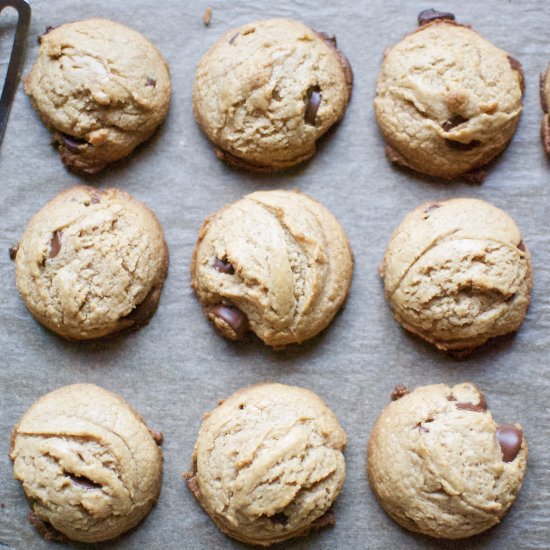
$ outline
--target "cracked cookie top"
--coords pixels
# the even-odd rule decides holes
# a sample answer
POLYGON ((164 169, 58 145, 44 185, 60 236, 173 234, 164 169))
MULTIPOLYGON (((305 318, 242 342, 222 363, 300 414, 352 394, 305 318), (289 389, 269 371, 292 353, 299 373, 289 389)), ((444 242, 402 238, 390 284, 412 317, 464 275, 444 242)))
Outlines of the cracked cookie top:
POLYGON ((116 537, 139 523, 148 513, 160 494, 162 473, 162 454, 158 444, 160 435, 149 430, 140 415, 120 397, 100 387, 89 384, 76 384, 57 389, 37 400, 22 417, 12 432, 10 452, 15 478, 21 481, 31 509, 30 520, 49 539, 63 536, 71 540, 86 542, 98 542, 116 537))
POLYGON ((149 209, 126 193, 117 189, 100 190, 84 186, 75 186, 61 193, 42 208, 31 220, 25 230, 16 253, 16 282, 25 304, 38 321, 61 336, 72 339, 90 339, 100 337, 144 324, 156 309, 168 266, 168 254, 161 226, 155 216, 149 209))
POLYGON ((469 351, 491 338, 517 330, 523 321, 530 301, 532 274, 530 255, 516 224, 506 213, 486 202, 475 199, 458 198, 450 200, 423 204, 408 214, 394 233, 387 248, 381 272, 387 297, 396 318, 404 327, 444 350, 469 351))
POLYGON ((147 139, 165 118, 169 105, 171 86, 167 63, 155 46, 140 34, 123 25, 104 19, 92 19, 66 24, 51 30, 41 36, 39 55, 25 83, 25 89, 42 119, 50 129, 65 164, 76 171, 91 173, 99 171, 108 163, 128 155, 138 144, 147 139))
POLYGON ((333 215, 318 202, 297 191, 267 191, 253 193, 215 213, 204 222, 194 254, 191 268, 192 284, 208 316, 224 336, 233 339, 241 338, 247 330, 251 330, 267 344, 276 347, 303 341, 314 336, 328 325, 342 304, 348 292, 353 266, 352 254, 345 234, 333 215))
POLYGON ((351 93, 352 75, 349 63, 337 48, 335 38, 316 32, 299 22, 285 19, 273 19, 253 22, 228 31, 205 54, 197 66, 193 95, 193 106, 196 118, 211 141, 219 148, 218 156, 231 164, 253 170, 264 171, 283 169, 297 164, 309 158, 315 153, 316 141, 343 116, 351 93))
POLYGON ((387 52, 379 74, 374 104, 377 120, 388 147, 387 155, 391 160, 423 173, 444 178, 451 178, 471 172, 485 165, 505 148, 512 137, 522 111, 523 75, 520 64, 506 53, 493 45, 468 27, 457 24, 447 19, 438 19, 423 25, 387 52))
POLYGON ((527 446, 520 424, 497 424, 488 410, 484 397, 474 384, 464 383, 452 387, 442 384, 420 387, 409 393, 401 394, 383 410, 374 427, 368 445, 368 478, 381 505, 394 520, 409 530, 440 538, 455 539, 468 537, 482 532, 498 523, 513 503, 520 489, 526 468, 527 446))
POLYGON ((307 532, 313 527, 318 527, 334 522, 329 512, 345 481, 345 461, 343 453, 346 442, 346 435, 334 414, 315 393, 302 388, 272 383, 266 383, 245 388, 232 395, 206 416, 200 431, 193 454, 193 470, 186 475, 189 487, 205 510, 224 533, 244 542, 266 546, 307 532))

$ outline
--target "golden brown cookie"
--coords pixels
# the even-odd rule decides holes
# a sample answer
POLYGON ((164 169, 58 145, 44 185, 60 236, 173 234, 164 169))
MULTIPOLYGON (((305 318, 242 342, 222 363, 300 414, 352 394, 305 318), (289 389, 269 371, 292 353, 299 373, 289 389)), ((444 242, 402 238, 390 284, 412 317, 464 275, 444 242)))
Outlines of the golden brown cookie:
POLYGON ((336 38, 315 31, 296 21, 285 19, 272 19, 253 22, 228 31, 204 55, 197 68, 193 93, 193 108, 198 122, 210 140, 216 145, 218 157, 235 166, 256 171, 270 171, 289 168, 314 156, 317 140, 331 127, 343 117, 351 93, 352 73, 348 61, 336 47, 336 38))
POLYGON ((527 446, 520 424, 497 424, 488 410, 484 397, 474 384, 465 383, 451 387, 441 384, 420 387, 409 393, 398 391, 395 400, 384 408, 373 429, 368 446, 368 478, 381 505, 392 518, 406 529, 439 538, 450 539, 466 538, 482 532, 499 523, 514 501, 521 487, 526 468, 527 446))
POLYGON ((407 329, 443 350, 469 352, 489 339, 518 330, 523 321, 530 302, 532 271, 530 256, 517 225, 506 213, 486 202, 476 199, 458 198, 450 200, 423 204, 407 215, 394 233, 388 246, 381 271, 387 299, 397 321, 407 329))
POLYGON ((61 193, 48 203, 31 219, 21 239, 16 255, 16 282, 22 297, 33 316, 43 325, 65 338, 81 340, 101 337, 144 325, 157 308, 168 267, 168 252, 161 227, 155 215, 144 205, 123 191, 116 189, 99 190, 91 187, 75 186, 61 193))
POLYGON ((522 110, 523 76, 521 65, 504 51, 497 48, 467 26, 456 24, 453 15, 427 10, 419 16, 420 28, 387 51, 379 74, 374 105, 377 121, 387 145, 386 153, 390 160, 425 174, 446 178, 470 174, 472 178, 480 178, 480 169, 503 151, 513 136, 522 110))
POLYGON ((345 461, 343 453, 346 442, 346 435, 334 414, 316 394, 303 388, 271 383, 265 383, 241 389, 224 401, 213 411, 206 415, 194 449, 192 471, 185 475, 189 488, 207 513, 224 533, 246 543, 267 546, 308 532, 313 528, 335 523, 329 510, 340 492, 345 479, 345 461))
POLYGON ((11 438, 10 457, 13 462, 14 475, 22 484, 30 506, 29 520, 47 539, 97 542, 115 538, 138 524, 148 513, 159 497, 162 477, 162 454, 159 447, 161 435, 148 429, 140 415, 120 397, 100 387, 89 384, 75 384, 52 391, 35 402, 14 427, 11 438))
POLYGON ((352 254, 345 234, 333 215, 319 203, 306 195, 295 191, 267 191, 253 193, 236 202, 221 209, 204 222, 193 257, 191 268, 192 284, 207 316, 224 337, 239 340, 250 329, 269 346, 280 347, 293 343, 299 343, 311 338, 327 327, 345 299, 349 289, 353 266, 352 254))
POLYGON ((57 145, 63 161, 68 167, 76 171, 91 174, 99 171, 107 164, 129 155, 135 147, 148 138, 163 121, 167 114, 171 91, 171 86, 167 63, 155 46, 140 34, 123 25, 104 19, 91 19, 62 25, 49 31, 40 38, 39 56, 25 84, 25 89, 39 115, 52 133, 53 143, 57 145))

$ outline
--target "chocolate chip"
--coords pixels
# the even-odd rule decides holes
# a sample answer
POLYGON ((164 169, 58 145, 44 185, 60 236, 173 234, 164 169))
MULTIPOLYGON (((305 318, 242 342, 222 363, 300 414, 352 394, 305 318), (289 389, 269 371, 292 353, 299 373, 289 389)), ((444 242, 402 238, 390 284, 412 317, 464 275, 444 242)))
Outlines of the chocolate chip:
POLYGON ((49 258, 51 259, 56 257, 60 251, 61 247, 61 243, 62 231, 55 231, 53 234, 50 244, 49 258))
POLYGON ((391 395, 391 401, 395 401, 401 398, 407 394, 410 393, 408 389, 402 384, 397 384, 394 389, 391 395))
POLYGON ((481 142, 477 140, 473 140, 467 143, 464 143, 457 141, 449 139, 445 139, 447 146, 453 149, 463 151, 468 151, 473 149, 481 145, 481 142))
POLYGON ((283 512, 279 512, 269 517, 270 521, 276 524, 285 525, 288 523, 288 519, 289 519, 283 512))
POLYGON ((134 325, 141 325, 150 318, 156 307, 158 300, 158 289, 155 285, 148 293, 143 300, 132 309, 123 319, 133 321, 134 325))
POLYGON ((66 147, 70 151, 74 153, 79 153, 81 146, 90 144, 87 141, 81 138, 78 138, 64 133, 60 133, 63 143, 66 147))
POLYGON ((465 118, 460 115, 455 115, 450 119, 446 121, 441 125, 443 129, 447 132, 456 127, 468 121, 469 120, 465 118))
POLYGON ((228 43, 230 44, 228 45, 233 45, 235 41, 239 35, 240 33, 237 32, 236 34, 231 37, 228 43))
POLYGON ((523 252, 527 251, 526 250, 525 245, 522 239, 517 246, 517 248, 523 252))
MULTIPOLYGON (((436 202, 429 205, 423 212, 425 214, 429 214, 431 211, 436 209, 440 207, 441 205, 441 204, 436 202)), ((430 216, 425 216, 425 219, 428 219, 426 218, 430 216)))
POLYGON ((306 95, 306 107, 304 117, 305 123, 311 125, 315 125, 316 116, 322 101, 322 97, 320 93, 320 88, 316 86, 309 88, 306 95))
POLYGON ((236 307, 223 304, 219 304, 209 308, 208 312, 212 315, 221 319, 234 331, 237 339, 241 339, 248 330, 248 318, 236 307))
POLYGON ((74 484, 84 488, 88 490, 93 489, 102 488, 102 485, 97 483, 90 479, 84 476, 80 476, 70 473, 66 473, 67 477, 69 477, 74 484))
POLYGON ((216 257, 213 266, 218 272, 230 275, 233 275, 235 272, 233 265, 229 262, 216 257))
POLYGON ((329 35, 328 33, 320 32, 316 32, 317 35, 330 46, 334 48, 337 48, 337 41, 335 35, 329 35))
POLYGON ((520 85, 522 93, 524 92, 525 86, 524 72, 521 63, 510 55, 507 56, 510 65, 512 69, 518 72, 520 77, 520 85))
POLYGON ((472 403, 462 402, 457 402, 456 404, 456 408, 460 410, 465 410, 475 412, 486 412, 487 408, 485 404, 480 402, 480 404, 476 405, 472 403))
POLYGON ((457 399, 452 395, 448 395, 447 398, 448 401, 457 401, 457 399))
POLYGON ((15 245, 11 247, 9 247, 9 256, 11 260, 15 260, 16 258, 19 246, 20 245, 15 245))
POLYGON ((156 85, 156 80, 150 77, 148 77, 146 81, 146 86, 153 87, 157 86, 156 85))
POLYGON ((418 24, 421 26, 433 21, 438 20, 448 20, 455 21, 455 15, 449 12, 441 12, 431 8, 421 11, 418 15, 418 24))
POLYGON ((152 429, 148 429, 151 434, 155 442, 158 446, 162 445, 164 437, 162 432, 158 432, 158 431, 152 429))
POLYGON ((513 425, 508 424, 504 424, 497 427, 496 432, 497 440, 501 448, 502 456, 504 462, 512 462, 516 457, 522 445, 522 430, 513 425))

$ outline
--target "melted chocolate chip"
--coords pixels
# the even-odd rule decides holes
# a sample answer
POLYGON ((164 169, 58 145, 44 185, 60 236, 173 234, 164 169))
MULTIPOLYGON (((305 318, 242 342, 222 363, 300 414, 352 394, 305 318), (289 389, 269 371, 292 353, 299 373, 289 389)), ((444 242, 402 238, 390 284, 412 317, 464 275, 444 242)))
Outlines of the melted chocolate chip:
POLYGON ((317 113, 322 101, 322 96, 320 92, 320 88, 316 86, 308 89, 306 96, 306 108, 304 116, 305 123, 311 125, 315 125, 317 113))
POLYGON ((233 45, 235 42, 240 33, 237 32, 236 34, 231 37, 228 43, 230 44, 228 45, 233 45))
POLYGON ((103 486, 97 483, 90 479, 84 476, 78 476, 70 473, 66 473, 67 477, 69 477, 74 484, 84 488, 88 490, 100 488, 103 486))
POLYGON ((81 138, 78 138, 64 133, 60 133, 61 137, 63 143, 67 149, 73 153, 79 153, 81 146, 90 144, 87 141, 81 138))
POLYGON ((464 143, 449 139, 445 139, 446 145, 452 149, 463 151, 468 151, 473 149, 481 145, 481 142, 477 140, 473 140, 467 143, 464 143))
POLYGON ((481 403, 476 405, 472 403, 462 402, 457 402, 456 404, 456 408, 460 410, 465 410, 475 412, 486 412, 487 408, 485 404, 481 402, 479 402, 481 403))
POLYGON ((526 250, 525 245, 522 239, 517 246, 517 248, 523 252, 527 251, 526 250))
POLYGON ((282 525, 286 525, 288 522, 288 518, 283 512, 279 512, 269 517, 269 518, 273 523, 282 525))
POLYGON ((9 256, 11 260, 15 260, 16 258, 19 246, 20 245, 15 245, 9 248, 9 256))
POLYGON ((433 21, 440 19, 455 21, 455 15, 449 12, 442 12, 431 8, 421 11, 418 15, 418 24, 421 26, 433 21))
POLYGON ((134 325, 140 325, 150 318, 157 304, 158 292, 158 287, 153 287, 141 302, 134 307, 123 319, 133 321, 134 325))
POLYGON ((156 85, 156 80, 150 77, 148 77, 146 81, 146 86, 151 87, 155 87, 156 85))
POLYGON ((448 401, 457 401, 457 399, 452 395, 448 395, 447 398, 448 401))
POLYGON ((233 275, 235 272, 233 265, 229 262, 216 257, 213 266, 218 272, 230 275, 233 275))
POLYGON ((395 401, 401 398, 407 394, 410 393, 408 389, 403 384, 400 384, 396 385, 391 395, 391 401, 395 401))
POLYGON ((337 41, 335 35, 329 35, 328 33, 320 32, 316 32, 317 35, 321 38, 329 45, 334 48, 337 48, 337 41))
POLYGON ((442 128, 447 132, 460 125, 468 121, 469 120, 465 118, 460 115, 455 115, 450 119, 446 121, 442 124, 442 128))
POLYGON ((513 425, 508 424, 504 424, 497 427, 496 434, 497 440, 501 448, 502 456, 504 462, 512 462, 516 457, 522 445, 522 430, 513 425))
POLYGON ((230 326, 235 333, 237 338, 241 339, 248 330, 248 318, 236 307, 223 304, 219 304, 209 308, 209 313, 221 319, 230 326))
POLYGON ((51 259, 56 257, 60 251, 62 242, 61 244, 62 231, 55 231, 53 234, 50 244, 49 258, 51 259))

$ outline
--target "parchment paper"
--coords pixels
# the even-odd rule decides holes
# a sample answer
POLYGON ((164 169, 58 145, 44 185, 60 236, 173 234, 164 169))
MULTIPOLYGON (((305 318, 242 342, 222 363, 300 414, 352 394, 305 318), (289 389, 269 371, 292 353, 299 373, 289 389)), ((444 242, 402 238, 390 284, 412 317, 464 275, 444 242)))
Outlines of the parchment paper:
MULTIPOLYGON (((432 548, 550 548, 550 468, 549 360, 550 345, 550 234, 549 230, 550 168, 539 141, 538 77, 550 59, 550 7, 546 0, 523 2, 501 0, 438 2, 386 0, 262 2, 258 0, 164 2, 96 0, 90 2, 32 1, 33 19, 24 73, 28 72, 37 54, 37 37, 47 26, 100 15, 132 26, 157 44, 170 63, 174 92, 168 120, 156 136, 128 160, 87 181, 96 185, 121 187, 149 205, 161 220, 170 250, 170 270, 159 308, 149 325, 132 334, 106 341, 83 344, 65 342, 36 323, 24 307, 14 284, 14 264, 8 259, 8 247, 18 241, 30 216, 57 193, 83 179, 66 171, 49 142, 49 137, 20 86, 0 155, 0 505, 0 547, 23 549, 59 548, 41 539, 27 521, 27 506, 20 484, 13 480, 8 453, 10 430, 23 412, 41 395, 66 383, 93 382, 121 394, 142 413, 151 427, 164 432, 164 483, 159 503, 139 527, 108 546, 121 549, 244 548, 221 534, 186 489, 181 474, 188 469, 202 414, 241 386, 268 380, 304 386, 318 392, 335 412, 348 433, 347 482, 335 507, 336 526, 285 544, 285 548, 355 549, 432 548), (351 291, 346 307, 323 334, 304 345, 274 352, 253 338, 237 345, 220 338, 205 319, 189 285, 189 261, 202 220, 223 205, 257 189, 298 187, 331 208, 348 233, 357 260, 351 291), (445 544, 404 531, 383 512, 370 490, 365 475, 365 453, 370 430, 396 383, 414 386, 437 382, 456 383, 471 379, 485 392, 492 413, 499 422, 521 422, 530 447, 526 480, 516 503, 500 526, 470 540, 445 544), (384 49, 415 28, 417 12, 426 7, 454 11, 459 21, 470 25, 522 62, 526 76, 525 109, 513 142, 481 186, 437 182, 395 169, 386 161, 372 108, 376 77, 384 49), (191 115, 191 93, 195 67, 202 53, 227 29, 252 20, 277 16, 299 19, 320 31, 334 33, 354 68, 355 80, 352 100, 342 124, 322 143, 315 159, 298 169, 273 176, 259 176, 233 170, 217 160, 191 115), (533 254, 535 285, 528 317, 517 335, 482 349, 465 361, 455 361, 406 333, 394 321, 385 301, 377 270, 390 235, 407 211, 424 201, 458 196, 482 197, 505 209, 516 219, 533 254), (210 28, 203 26, 203 11, 209 4, 214 9, 210 28)), ((0 74, 6 67, 14 17, 3 12, 0 22, 0 74)))

